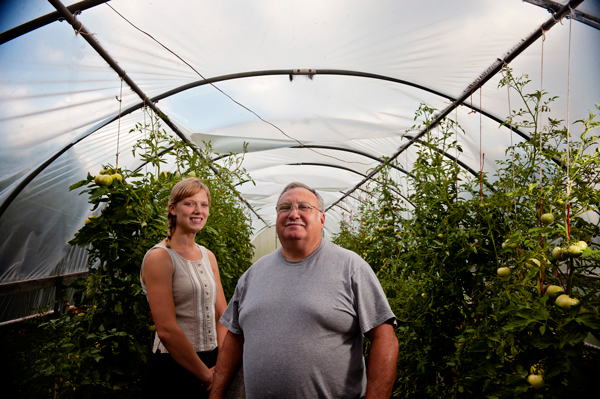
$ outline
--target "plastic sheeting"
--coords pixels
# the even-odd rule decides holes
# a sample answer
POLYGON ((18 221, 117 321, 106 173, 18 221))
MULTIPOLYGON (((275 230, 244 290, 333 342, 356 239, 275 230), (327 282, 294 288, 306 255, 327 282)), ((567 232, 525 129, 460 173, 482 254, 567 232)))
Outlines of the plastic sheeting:
MULTIPOLYGON (((161 98, 157 105, 192 142, 210 141, 217 152, 240 151, 244 142, 249 143, 244 165, 255 181, 238 186, 243 196, 267 224, 252 214, 255 234, 275 223, 275 202, 280 191, 289 181, 300 180, 320 190, 328 207, 359 183, 382 157, 390 156, 409 139, 403 136, 414 123, 414 113, 421 102, 442 110, 490 67, 552 17, 544 8, 517 0, 414 1, 309 0, 302 2, 274 0, 237 1, 168 1, 114 0, 83 11, 77 18, 147 96, 161 98), (310 77, 281 72, 302 68, 317 69, 317 75, 310 77), (204 84, 204 78, 217 80, 214 85, 204 84)), ((142 165, 130 153, 137 136, 125 133, 144 119, 141 100, 67 22, 53 22, 0 45, 0 204, 7 200, 20 182, 51 157, 68 147, 20 192, 0 218, 0 283, 56 274, 59 266, 75 272, 86 268, 82 256, 74 256, 67 243, 90 213, 86 199, 68 191, 68 186, 115 159, 118 129, 119 103, 114 96, 121 97, 119 165, 132 169, 142 165)), ((544 35, 543 90, 558 96, 549 117, 567 120, 567 92, 570 88, 570 123, 585 116, 600 99, 600 30, 566 18, 544 35)), ((478 172, 480 153, 486 153, 484 170, 493 176, 496 160, 504 158, 507 145, 522 139, 490 118, 471 112, 470 103, 501 120, 508 114, 507 89, 498 89, 499 73, 448 117, 458 120, 467 132, 456 137, 465 150, 458 159, 478 172)), ((1 1, 0 32, 56 10, 46 1, 1 1)), ((532 91, 540 88, 542 75, 541 38, 510 63, 516 75, 529 74, 532 91)), ((357 200, 351 197, 326 212, 326 236, 334 235, 344 214, 354 210, 357 200)), ((5 298, 2 302, 1 321, 27 312, 24 303, 38 303, 27 298, 18 305, 5 298)), ((587 0, 577 9, 600 18, 600 1, 587 0)), ((409 171, 416 154, 411 147, 397 159, 401 167, 409 171)), ((403 173, 394 171, 402 182, 403 173)))

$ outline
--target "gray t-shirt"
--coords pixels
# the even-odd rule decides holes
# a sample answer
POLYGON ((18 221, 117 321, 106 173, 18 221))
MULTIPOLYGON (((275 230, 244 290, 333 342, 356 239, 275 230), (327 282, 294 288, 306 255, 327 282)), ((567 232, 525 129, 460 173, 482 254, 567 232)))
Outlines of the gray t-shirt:
POLYGON ((322 239, 320 246, 309 257, 297 262, 286 261, 279 249, 256 262, 239 280, 234 295, 220 321, 232 333, 244 335, 243 364, 247 399, 316 398, 358 398, 366 392, 366 377, 363 353, 363 334, 395 317, 390 308, 380 284, 370 266, 356 254, 322 239))

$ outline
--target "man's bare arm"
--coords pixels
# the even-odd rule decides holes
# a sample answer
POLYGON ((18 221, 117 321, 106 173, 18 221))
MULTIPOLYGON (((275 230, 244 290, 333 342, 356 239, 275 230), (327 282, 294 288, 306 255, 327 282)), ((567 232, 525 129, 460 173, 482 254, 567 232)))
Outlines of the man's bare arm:
POLYGON ((244 341, 244 336, 241 334, 238 335, 228 331, 226 335, 222 346, 219 350, 216 367, 215 368, 212 387, 209 399, 223 399, 232 380, 239 368, 242 362, 242 358, 244 341))
POLYGON ((398 352, 398 342, 392 325, 385 323, 365 333, 367 337, 371 342, 367 371, 367 386, 366 399, 389 399, 391 395, 395 378, 396 372, 398 352))

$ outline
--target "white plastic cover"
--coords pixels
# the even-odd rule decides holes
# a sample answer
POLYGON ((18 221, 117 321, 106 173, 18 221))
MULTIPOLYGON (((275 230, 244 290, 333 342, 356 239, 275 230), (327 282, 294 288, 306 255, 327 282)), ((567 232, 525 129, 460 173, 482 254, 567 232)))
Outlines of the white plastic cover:
MULTIPOLYGON (((210 140, 216 152, 241 151, 244 142, 249 143, 244 165, 255 181, 238 186, 243 196, 268 225, 253 216, 255 234, 274 223, 276 197, 286 184, 297 179, 317 188, 329 206, 364 179, 380 158, 391 155, 408 139, 402 137, 414 123, 414 113, 421 102, 442 110, 490 67, 552 17, 545 9, 519 0, 408 1, 308 0, 301 2, 275 0, 185 1, 114 0, 83 11, 77 18, 148 97, 163 96, 157 105, 196 144, 210 140), (281 70, 310 69, 318 71, 314 76, 289 75, 281 70), (213 86, 200 82, 221 77, 213 86), (382 79, 354 75, 378 74, 382 79), (183 91, 178 88, 199 83, 183 91)), ((20 191, 0 218, 0 282, 16 281, 85 269, 84 254, 66 245, 90 213, 86 199, 68 191, 68 186, 108 162, 114 164, 119 134, 120 165, 132 169, 141 164, 130 153, 137 136, 125 133, 144 118, 142 111, 123 112, 118 129, 118 111, 142 105, 140 99, 81 36, 65 21, 51 23, 0 45, 0 204, 5 203, 20 183, 52 157, 62 153, 20 191)), ((509 64, 517 75, 529 73, 532 91, 540 88, 543 72, 543 90, 560 97, 552 107, 551 117, 567 120, 567 94, 570 89, 570 123, 585 116, 600 99, 600 30, 565 18, 509 64)), ((485 171, 493 175, 495 160, 504 158, 507 145, 522 139, 491 119, 471 112, 470 103, 503 120, 509 109, 506 89, 498 89, 499 73, 449 116, 463 125, 467 134, 457 137, 465 150, 459 159, 477 172, 481 153, 485 153, 485 171)), ((45 0, 0 1, 0 28, 2 32, 56 10, 45 0)), ((18 317, 40 300, 1 298, 0 321, 18 317)), ((350 197, 326 213, 326 236, 336 232, 344 212, 353 211, 357 200, 350 197)), ((600 18, 600 1, 586 0, 578 9, 600 18)), ((401 167, 409 171, 416 155, 411 147, 398 158, 401 167)))

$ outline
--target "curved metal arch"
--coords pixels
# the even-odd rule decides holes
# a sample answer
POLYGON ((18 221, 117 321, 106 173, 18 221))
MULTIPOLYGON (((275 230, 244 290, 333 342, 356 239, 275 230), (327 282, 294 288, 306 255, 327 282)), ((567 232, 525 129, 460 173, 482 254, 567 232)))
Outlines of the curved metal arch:
MULTIPOLYGON (((442 155, 446 157, 455 162, 475 177, 479 178, 479 173, 455 157, 436 147, 429 144, 424 141, 409 135, 404 136, 415 142, 417 142, 430 148, 442 155)), ((496 191, 490 183, 484 182, 487 188, 494 192, 496 191)))
MULTIPOLYGON (((318 166, 334 168, 345 170, 359 175, 364 177, 368 176, 367 175, 352 169, 339 165, 335 165, 323 163, 291 163, 285 165, 294 166, 318 166)), ((407 198, 395 189, 391 188, 397 195, 401 197, 409 203, 414 206, 414 204, 407 198)), ((340 202, 339 200, 329 206, 325 211, 325 212, 335 206, 340 202)))
MULTIPOLYGON (((233 185, 234 187, 248 182, 252 180, 244 180, 237 183, 233 185)), ((346 209, 341 206, 337 205, 341 208, 347 211, 346 209)), ((259 210, 263 208, 261 207, 259 208, 254 208, 259 210)))
MULTIPOLYGON (((129 107, 121 111, 121 117, 131 113, 146 106, 151 106, 155 112, 155 103, 160 100, 189 89, 222 81, 252 77, 279 75, 290 75, 299 74, 293 69, 283 69, 281 70, 269 70, 255 71, 225 75, 193 82, 168 91, 151 98, 146 97, 136 85, 134 92, 138 93, 143 100, 139 103, 129 107)), ((330 69, 324 70, 312 70, 311 75, 336 75, 362 77, 388 81, 406 85, 420 89, 453 101, 453 104, 467 106, 479 112, 483 115, 502 124, 501 119, 466 102, 466 96, 460 101, 450 96, 419 84, 404 80, 381 75, 357 71, 330 69)), ((70 148, 109 124, 119 120, 119 114, 95 127, 89 132, 64 147, 24 178, 5 199, 0 206, 0 218, 10 204, 32 180, 70 148)), ((176 126, 159 110, 163 120, 181 137, 176 126)), ((530 137, 515 127, 511 127, 513 131, 526 140, 530 140, 530 137)), ((117 71, 121 77, 126 75, 124 71, 117 71)))
MULTIPOLYGON (((347 195, 347 196, 360 203, 364 203, 363 202, 361 199, 357 198, 350 194, 351 195, 347 195)), ((370 195, 371 194, 367 191, 361 188, 358 189, 368 195, 370 195)), ((341 193, 342 195, 346 194, 342 191, 339 191, 339 193, 341 193)), ((403 199, 406 199, 406 197, 402 196, 403 199)), ((340 206, 337 204, 335 204, 335 206, 340 206)), ((411 202, 409 201, 408 201, 409 203, 411 202)), ((411 204, 412 206, 412 203, 411 204)))
MULTIPOLYGON (((349 148, 326 145, 316 145, 310 144, 308 145, 303 145, 288 147, 293 149, 311 148, 328 149, 338 151, 354 153, 374 160, 382 164, 386 163, 386 160, 374 156, 365 152, 349 148)), ((428 146, 443 156, 446 157, 455 162, 470 173, 475 177, 479 177, 478 172, 474 170, 466 164, 450 154, 434 146, 431 146, 419 139, 415 139, 414 141, 428 146)), ((416 179, 416 176, 403 168, 391 163, 388 163, 391 167, 411 177, 416 179)), ((211 160, 216 161, 228 157, 235 154, 225 154, 214 158, 211 160)), ((492 185, 485 183, 490 190, 495 191, 492 185)), ((404 136, 412 140, 415 138, 409 135, 404 136)))
MULTIPOLYGON (((385 160, 372 155, 367 153, 363 151, 342 147, 333 146, 327 145, 318 145, 310 144, 304 145, 291 146, 286 148, 298 149, 307 148, 329 149, 336 151, 347 152, 352 153, 366 157, 376 161, 380 163, 385 163, 385 160)), ((403 168, 396 165, 390 164, 391 167, 414 178, 415 176, 403 168)), ((219 156, 211 159, 212 161, 216 161, 236 154, 224 154, 219 156)))
MULTIPOLYGON (((344 170, 360 175, 364 177, 366 175, 353 169, 338 165, 329 164, 321 163, 291 163, 285 165, 294 166, 301 166, 306 165, 315 166, 319 166, 335 168, 344 170)), ((392 189, 393 191, 414 207, 414 204, 407 198, 396 190, 392 189)), ((338 204, 339 201, 328 207, 325 211, 326 212, 334 206, 338 206, 348 212, 350 212, 338 204)), ((237 183, 233 186, 238 186, 245 183, 251 180, 245 180, 237 183)), ((256 208, 259 210, 262 208, 256 208)))
MULTIPOLYGON (((295 149, 309 148, 328 149, 332 150, 352 153, 363 156, 376 161, 382 164, 387 161, 367 153, 363 151, 341 147, 326 145, 317 145, 311 144, 309 145, 305 145, 295 146, 289 147, 295 149)), ((415 178, 411 173, 403 168, 393 164, 390 164, 391 167, 405 174, 415 178)))
POLYGON ((344 211, 348 213, 349 213, 351 212, 339 204, 336 204, 336 206, 340 208, 344 211))
MULTIPOLYGON (((371 193, 361 187, 359 190, 367 195, 371 195, 369 194, 371 193)), ((363 201, 358 198, 356 198, 350 194, 350 195, 347 196, 357 201, 362 203, 363 201)), ((406 199, 406 197, 402 196, 403 199, 407 200, 408 203, 413 206, 413 208, 415 207, 413 203, 406 199)), ((341 194, 345 194, 344 193, 340 191, 341 194)))
MULTIPOLYGON (((386 161, 361 151, 332 146, 310 145, 305 145, 301 146, 295 146, 289 148, 319 148, 336 150, 354 153, 368 157, 381 163, 382 164, 386 163, 386 161)), ((455 162, 474 176, 479 177, 478 173, 463 162, 446 152, 434 146, 429 145, 421 140, 415 139, 414 141, 428 146, 443 156, 446 157, 455 162)), ((404 169, 396 165, 389 163, 390 166, 411 177, 416 179, 416 176, 404 169)), ((488 188, 495 192, 495 189, 489 183, 485 183, 488 188)), ((414 136, 407 135, 403 136, 412 140, 414 136)))

